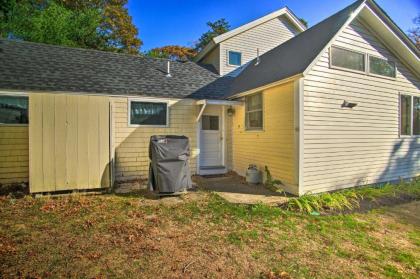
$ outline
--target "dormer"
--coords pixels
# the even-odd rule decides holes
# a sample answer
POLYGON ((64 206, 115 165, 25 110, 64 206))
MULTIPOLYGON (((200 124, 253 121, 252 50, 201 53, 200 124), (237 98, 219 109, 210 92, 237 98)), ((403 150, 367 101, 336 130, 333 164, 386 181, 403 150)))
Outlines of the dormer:
POLYGON ((216 37, 196 56, 195 61, 205 65, 211 65, 220 76, 226 75, 236 76, 248 62, 281 44, 298 34, 306 30, 305 25, 286 7, 283 8, 232 30, 216 37))

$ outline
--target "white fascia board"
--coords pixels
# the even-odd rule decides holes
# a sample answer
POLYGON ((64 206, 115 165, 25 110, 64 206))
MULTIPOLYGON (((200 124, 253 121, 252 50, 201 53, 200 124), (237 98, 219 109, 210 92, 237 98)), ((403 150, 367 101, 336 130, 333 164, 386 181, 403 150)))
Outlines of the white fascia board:
POLYGON ((382 19, 377 15, 380 14, 386 21, 386 25, 384 22, 384 24, 388 29, 390 25, 392 28, 391 32, 395 34, 396 33, 400 34, 398 35, 400 36, 397 35, 399 39, 404 38, 404 43, 406 44, 410 44, 412 48, 412 49, 416 49, 416 46, 414 42, 409 38, 408 38, 407 34, 402 31, 396 24, 375 2, 371 0, 367 0, 367 3, 371 5, 371 6, 367 5, 367 6, 372 12, 372 13, 382 21, 382 19), (376 10, 372 11, 372 8, 376 10))
POLYGON ((390 22, 384 22, 370 7, 366 5, 366 9, 362 11, 361 15, 364 23, 368 25, 373 33, 380 38, 383 44, 387 45, 394 54, 396 56, 401 60, 405 61, 406 66, 415 72, 420 77, 420 60, 418 56, 401 37, 396 34, 393 29, 389 27, 390 22), (379 28, 383 30, 375 30, 372 25, 377 24, 377 28, 379 28))
POLYGON ((196 102, 197 105, 202 105, 206 104, 211 105, 227 105, 231 106, 238 105, 243 105, 243 102, 239 101, 225 100, 218 100, 204 99, 196 102))
POLYGON ((217 44, 225 40, 238 34, 248 30, 256 26, 266 22, 279 16, 284 15, 302 32, 306 30, 306 27, 285 7, 253 21, 243 25, 230 31, 218 36, 212 39, 217 44))

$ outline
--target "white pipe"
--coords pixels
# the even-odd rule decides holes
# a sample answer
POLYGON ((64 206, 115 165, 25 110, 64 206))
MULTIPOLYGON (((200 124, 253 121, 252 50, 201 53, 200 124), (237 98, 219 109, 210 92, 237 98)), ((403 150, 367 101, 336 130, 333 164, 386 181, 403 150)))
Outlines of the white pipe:
POLYGON ((257 48, 257 57, 255 65, 256 66, 260 63, 259 48, 257 48))
POLYGON ((170 60, 168 60, 167 63, 167 73, 166 77, 171 77, 170 68, 170 60))

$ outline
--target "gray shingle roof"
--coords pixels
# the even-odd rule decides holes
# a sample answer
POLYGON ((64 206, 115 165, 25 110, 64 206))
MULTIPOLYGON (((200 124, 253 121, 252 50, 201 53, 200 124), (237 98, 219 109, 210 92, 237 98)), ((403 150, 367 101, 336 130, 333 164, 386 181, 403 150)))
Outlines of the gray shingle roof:
POLYGON ((216 99, 226 94, 228 80, 218 80, 219 76, 211 71, 193 62, 171 62, 171 78, 166 77, 166 60, 145 57, 91 50, 73 48, 26 42, 0 39, 0 89, 44 91, 53 91, 78 92, 123 95, 136 95, 162 97, 187 98, 187 97, 200 99, 204 97, 216 99))
POLYGON ((260 56, 260 63, 255 67, 256 59, 252 60, 248 65, 232 83, 230 91, 225 97, 227 97, 272 83, 295 75, 301 73, 306 69, 344 24, 351 15, 363 2, 363 0, 359 0, 321 22, 292 38, 284 43, 260 56))

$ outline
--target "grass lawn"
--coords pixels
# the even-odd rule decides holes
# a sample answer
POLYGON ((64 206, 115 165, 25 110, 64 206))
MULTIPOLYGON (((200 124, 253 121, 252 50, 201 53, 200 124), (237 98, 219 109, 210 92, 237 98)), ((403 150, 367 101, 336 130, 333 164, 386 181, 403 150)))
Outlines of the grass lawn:
MULTIPOLYGON (((262 205, 246 206, 229 204, 213 193, 199 192, 183 197, 182 201, 172 202, 147 200, 134 195, 130 196, 105 195, 95 196, 72 195, 54 198, 33 198, 28 196, 20 199, 5 197, 0 198, 0 278, 20 277, 51 278, 61 277, 70 278, 290 278, 376 278, 420 278, 420 201, 413 201, 395 206, 376 209, 363 213, 315 216, 262 205)), ((420 186, 418 182, 411 186, 418 190, 420 186)))

